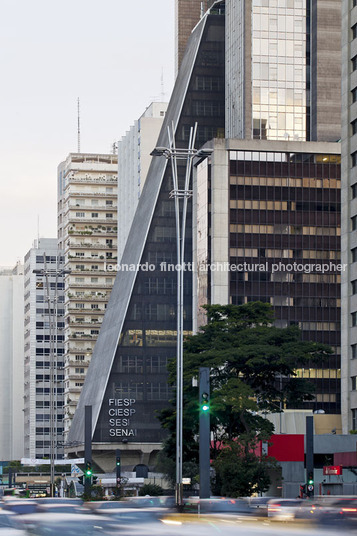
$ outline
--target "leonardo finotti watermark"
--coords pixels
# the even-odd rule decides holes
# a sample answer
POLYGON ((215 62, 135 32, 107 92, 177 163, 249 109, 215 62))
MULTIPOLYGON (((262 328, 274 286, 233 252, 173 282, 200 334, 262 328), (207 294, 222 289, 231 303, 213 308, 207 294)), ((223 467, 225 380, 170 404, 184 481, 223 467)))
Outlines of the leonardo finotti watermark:
POLYGON ((184 262, 183 265, 164 262, 156 264, 147 262, 136 264, 109 264, 105 263, 104 270, 108 272, 138 272, 136 271, 151 272, 157 271, 166 272, 184 271, 193 272, 266 272, 277 273, 277 272, 300 273, 333 273, 346 271, 348 264, 337 264, 332 262, 322 263, 302 263, 296 262, 286 263, 281 261, 277 263, 271 263, 267 262, 261 263, 252 263, 244 262, 235 264, 227 262, 205 263, 184 262))

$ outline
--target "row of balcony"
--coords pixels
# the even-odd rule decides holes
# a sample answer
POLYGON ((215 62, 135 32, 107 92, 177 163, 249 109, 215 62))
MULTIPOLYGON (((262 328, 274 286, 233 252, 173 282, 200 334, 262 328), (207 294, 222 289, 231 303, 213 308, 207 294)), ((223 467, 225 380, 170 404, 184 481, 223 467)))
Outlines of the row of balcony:
POLYGON ((71 249, 91 249, 106 250, 104 251, 111 250, 116 250, 117 248, 117 244, 115 243, 109 244, 97 242, 78 242, 76 243, 72 241, 68 240, 67 243, 65 247, 65 253, 66 253, 71 249))
POLYGON ((93 228, 88 230, 84 229, 78 230, 74 228, 72 228, 68 230, 68 234, 72 236, 81 236, 106 235, 110 235, 117 234, 117 228, 116 226, 112 228, 114 229, 108 230, 105 228, 93 228))
POLYGON ((64 204, 67 203, 70 198, 80 197, 91 198, 98 198, 98 197, 102 198, 117 199, 117 192, 98 192, 94 190, 90 192, 73 192, 69 190, 66 193, 64 200, 64 204))

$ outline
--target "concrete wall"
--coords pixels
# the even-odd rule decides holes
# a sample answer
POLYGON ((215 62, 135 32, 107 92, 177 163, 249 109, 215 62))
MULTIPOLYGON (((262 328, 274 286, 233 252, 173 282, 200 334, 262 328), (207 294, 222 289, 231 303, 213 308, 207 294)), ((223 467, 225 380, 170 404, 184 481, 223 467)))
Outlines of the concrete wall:
POLYGON ((19 264, 13 274, 0 273, 0 368, 1 372, 0 379, 0 461, 19 459, 23 456, 24 450, 23 427, 24 364, 24 286, 23 267, 19 264))

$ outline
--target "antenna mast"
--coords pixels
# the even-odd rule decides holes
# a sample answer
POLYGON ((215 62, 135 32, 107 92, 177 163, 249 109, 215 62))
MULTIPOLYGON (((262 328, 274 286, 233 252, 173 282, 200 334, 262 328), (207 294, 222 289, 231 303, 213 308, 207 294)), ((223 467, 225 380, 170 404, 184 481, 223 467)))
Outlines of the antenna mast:
POLYGON ((82 152, 80 150, 80 101, 78 96, 77 105, 77 135, 78 149, 78 153, 82 152))
POLYGON ((164 73, 163 68, 162 66, 161 75, 161 102, 164 102, 165 100, 164 82, 164 73))

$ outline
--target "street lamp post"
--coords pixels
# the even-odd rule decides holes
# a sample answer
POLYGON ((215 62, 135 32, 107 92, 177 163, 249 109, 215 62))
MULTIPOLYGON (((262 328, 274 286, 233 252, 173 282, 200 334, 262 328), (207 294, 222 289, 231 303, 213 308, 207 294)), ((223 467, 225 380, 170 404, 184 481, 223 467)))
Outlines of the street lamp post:
POLYGON ((186 224, 188 200, 192 195, 192 190, 190 190, 190 181, 193 161, 195 157, 206 157, 213 151, 210 149, 205 149, 197 150, 194 148, 197 130, 197 122, 194 126, 190 128, 189 142, 187 148, 177 148, 175 143, 174 132, 174 126, 168 128, 168 133, 169 147, 156 147, 151 154, 153 156, 164 156, 171 161, 171 165, 173 182, 173 188, 169 195, 175 201, 176 240, 177 258, 177 357, 176 380, 176 479, 175 494, 177 507, 181 508, 183 504, 183 485, 182 481, 183 449, 183 320, 184 272, 185 266, 184 262, 185 246, 186 224), (186 168, 183 188, 179 189, 178 168, 178 160, 186 161, 186 168), (182 209, 180 210, 180 202, 182 199, 182 209))

